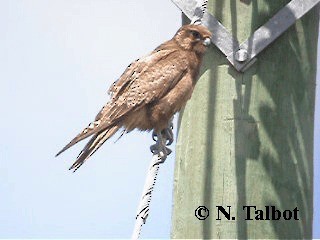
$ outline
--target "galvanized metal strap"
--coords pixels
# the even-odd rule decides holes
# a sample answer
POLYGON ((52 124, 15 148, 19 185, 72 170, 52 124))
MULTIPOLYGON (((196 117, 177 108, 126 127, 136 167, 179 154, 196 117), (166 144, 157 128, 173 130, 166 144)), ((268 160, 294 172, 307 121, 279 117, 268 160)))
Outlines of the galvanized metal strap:
MULTIPOLYGON (((211 14, 207 12, 204 13, 202 19, 202 23, 209 28, 213 35, 211 40, 227 58, 232 65, 239 71, 245 71, 251 64, 255 57, 276 39, 300 18, 320 2, 320 0, 292 0, 266 23, 255 31, 244 43, 240 44, 224 26, 211 14)), ((195 10, 201 0, 172 0, 174 4, 178 6, 189 19, 194 19, 195 16, 199 15, 195 10)))

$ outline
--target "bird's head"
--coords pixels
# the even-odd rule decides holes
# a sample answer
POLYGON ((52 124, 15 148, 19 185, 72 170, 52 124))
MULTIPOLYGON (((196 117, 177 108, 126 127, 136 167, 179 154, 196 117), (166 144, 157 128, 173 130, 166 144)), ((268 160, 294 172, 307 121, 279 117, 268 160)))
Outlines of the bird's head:
POLYGON ((194 51, 198 54, 204 54, 208 45, 209 45, 211 41, 210 38, 212 34, 211 33, 206 27, 202 25, 197 25, 192 24, 188 25, 185 25, 180 28, 177 32, 174 38, 178 44, 179 45, 186 50, 194 51))

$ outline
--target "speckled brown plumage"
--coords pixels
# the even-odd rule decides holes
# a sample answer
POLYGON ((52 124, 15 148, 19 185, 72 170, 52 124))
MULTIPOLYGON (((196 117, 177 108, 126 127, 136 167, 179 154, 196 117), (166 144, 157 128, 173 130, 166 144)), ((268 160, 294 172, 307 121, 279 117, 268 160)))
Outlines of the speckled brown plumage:
POLYGON ((172 116, 182 108, 190 98, 197 80, 202 59, 205 52, 208 38, 212 35, 206 27, 199 25, 185 25, 179 29, 173 38, 158 47, 148 55, 141 58, 130 64, 118 80, 110 87, 109 92, 111 99, 102 109, 98 114, 93 122, 91 123, 67 145, 56 155, 58 155, 73 145, 87 137, 93 135, 79 155, 75 163, 70 168, 75 170, 81 166, 85 160, 89 158, 102 144, 121 128, 128 132, 136 128, 143 131, 155 130, 160 131, 166 128, 172 116))

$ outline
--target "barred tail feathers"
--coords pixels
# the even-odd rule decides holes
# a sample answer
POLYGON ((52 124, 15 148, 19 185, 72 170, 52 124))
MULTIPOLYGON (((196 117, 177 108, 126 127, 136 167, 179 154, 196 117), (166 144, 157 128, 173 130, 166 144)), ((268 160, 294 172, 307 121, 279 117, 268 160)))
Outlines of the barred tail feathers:
POLYGON ((80 153, 77 158, 77 159, 69 169, 70 170, 74 170, 74 172, 92 155, 100 148, 103 143, 107 140, 119 130, 120 126, 113 126, 109 128, 98 133, 93 136, 80 153))

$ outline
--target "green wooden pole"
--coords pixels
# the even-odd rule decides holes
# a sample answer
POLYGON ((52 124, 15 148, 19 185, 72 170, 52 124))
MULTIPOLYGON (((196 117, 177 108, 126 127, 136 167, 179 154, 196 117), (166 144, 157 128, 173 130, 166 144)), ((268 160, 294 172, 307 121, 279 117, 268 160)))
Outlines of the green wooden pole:
MULTIPOLYGON (((278 239, 289 238, 307 239, 312 237, 313 198, 313 131, 318 28, 318 8, 314 8, 258 56, 258 61, 244 73, 239 73, 231 67, 221 52, 214 47, 210 48, 204 60, 201 75, 192 98, 180 116, 176 155, 172 233, 172 238, 274 238, 278 239), (291 220, 243 220, 248 216, 242 207, 247 205, 255 206, 266 214, 266 206, 272 206, 281 211, 290 210, 292 215, 291 220), (195 211, 198 206, 206 206, 210 212, 209 218, 201 221, 195 217, 195 211), (230 207, 230 217, 234 216, 236 220, 229 220, 220 212, 221 220, 217 220, 217 206, 230 207), (293 220, 295 207, 297 210, 298 220, 293 220)), ((242 42, 286 4, 290 0, 256 0, 248 1, 226 0, 209 0, 208 9, 214 15, 242 42)), ((252 209, 251 218, 257 217, 252 209)))

